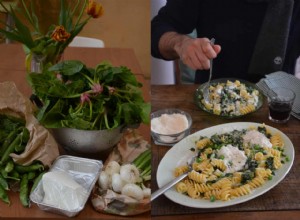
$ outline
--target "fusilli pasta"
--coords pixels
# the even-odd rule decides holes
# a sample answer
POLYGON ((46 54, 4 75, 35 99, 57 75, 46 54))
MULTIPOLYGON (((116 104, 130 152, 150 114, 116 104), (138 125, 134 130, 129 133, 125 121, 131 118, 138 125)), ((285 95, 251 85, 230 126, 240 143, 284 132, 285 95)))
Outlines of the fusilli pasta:
MULTIPOLYGON (((198 157, 192 165, 192 169, 186 178, 176 185, 176 190, 180 193, 186 194, 192 198, 197 199, 218 200, 227 201, 234 198, 250 194, 252 190, 261 186, 267 181, 271 180, 275 170, 280 169, 282 165, 284 146, 284 142, 279 134, 271 134, 264 125, 257 127, 253 127, 239 131, 234 131, 226 133, 213 135, 212 137, 201 137, 195 144, 198 151, 198 157), (259 137, 264 139, 262 143, 270 142, 270 144, 260 145, 258 141, 253 143, 243 137, 248 134, 255 135, 254 131, 259 131, 259 137), (230 158, 231 153, 227 151, 233 148, 237 150, 233 151, 242 155, 239 160, 243 165, 236 170, 232 169, 236 164, 234 157, 230 158)), ((175 167, 174 175, 177 176, 188 171, 188 165, 175 167)))
POLYGON ((228 80, 227 82, 212 83, 209 88, 209 100, 206 100, 200 95, 201 102, 206 109, 207 110, 217 115, 228 116, 235 116, 244 115, 254 111, 258 108, 259 102, 259 91, 255 87, 248 84, 242 83, 238 80, 233 82, 228 80))

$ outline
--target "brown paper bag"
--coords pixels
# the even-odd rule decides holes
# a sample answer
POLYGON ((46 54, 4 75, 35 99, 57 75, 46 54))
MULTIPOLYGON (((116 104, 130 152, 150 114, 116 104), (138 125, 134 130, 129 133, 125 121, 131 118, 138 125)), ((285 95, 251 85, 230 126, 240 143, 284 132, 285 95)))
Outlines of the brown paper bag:
POLYGON ((16 163, 24 165, 29 165, 32 161, 37 160, 41 161, 45 166, 50 166, 54 159, 56 159, 59 155, 58 145, 55 140, 52 136, 47 129, 40 125, 38 121, 34 116, 34 107, 28 98, 18 91, 15 84, 12 82, 4 82, 0 84, 0 114, 8 114, 25 118, 26 122, 26 127, 30 133, 30 138, 26 147, 23 153, 19 155, 15 154, 10 155, 16 163))

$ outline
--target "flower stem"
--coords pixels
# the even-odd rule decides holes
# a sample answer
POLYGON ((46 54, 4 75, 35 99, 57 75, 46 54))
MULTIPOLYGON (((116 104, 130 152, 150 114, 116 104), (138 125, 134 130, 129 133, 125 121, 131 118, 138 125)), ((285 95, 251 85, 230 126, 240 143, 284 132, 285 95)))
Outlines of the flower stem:
POLYGON ((108 122, 108 120, 106 112, 106 110, 104 116, 105 124, 107 129, 110 129, 108 122))
POLYGON ((80 2, 80 0, 77 0, 77 2, 72 12, 71 13, 71 17, 73 17, 79 6, 80 2))
POLYGON ((93 120, 92 119, 93 110, 92 106, 92 102, 90 100, 89 105, 89 110, 90 110, 89 114, 90 112, 89 117, 89 121, 93 120))
POLYGON ((81 74, 93 85, 95 83, 90 77, 85 74, 81 74))
MULTIPOLYGON (((83 93, 79 93, 72 95, 64 96, 61 98, 75 98, 80 97, 83 93)), ((89 93, 87 94, 93 93, 93 90, 89 90, 85 92, 84 93, 89 93)))
POLYGON ((87 0, 85 0, 84 3, 84 4, 81 10, 76 23, 75 26, 76 27, 79 23, 82 17, 82 16, 87 4, 87 0))
MULTIPOLYGON (((24 8, 27 19, 33 27, 34 27, 35 31, 40 33, 39 29, 38 29, 34 23, 33 19, 30 13, 29 12, 27 7, 24 1, 25 0, 20 1, 22 2, 23 8, 24 8)), ((32 5, 32 2, 31 3, 32 5)))

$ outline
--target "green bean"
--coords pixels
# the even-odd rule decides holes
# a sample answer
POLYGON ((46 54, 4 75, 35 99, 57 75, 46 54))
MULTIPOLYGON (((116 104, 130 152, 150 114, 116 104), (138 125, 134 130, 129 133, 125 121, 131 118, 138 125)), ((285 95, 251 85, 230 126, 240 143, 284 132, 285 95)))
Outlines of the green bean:
POLYGON ((0 174, 0 185, 4 188, 2 189, 9 190, 9 187, 7 182, 5 178, 0 174))
POLYGON ((25 150, 26 146, 25 144, 22 144, 22 142, 15 146, 15 149, 13 150, 17 153, 21 153, 25 150))
POLYGON ((22 152, 24 151, 28 141, 30 137, 30 134, 27 128, 25 127, 24 127, 21 132, 20 134, 21 136, 21 142, 17 145, 15 146, 15 150, 17 153, 22 152))
POLYGON ((8 161, 10 157, 9 155, 14 152, 15 148, 16 145, 20 144, 21 140, 21 135, 19 134, 12 142, 7 148, 2 156, 0 163, 0 164, 4 164, 8 161))
POLYGON ((9 174, 5 171, 6 170, 2 168, 1 170, 0 168, 0 172, 5 179, 10 179, 18 181, 21 179, 15 177, 14 175, 7 175, 9 174))
POLYGON ((25 122, 24 118, 20 118, 15 116, 5 114, 1 114, 0 117, 1 121, 6 124, 5 128, 8 129, 13 129, 13 127, 18 125, 19 126, 25 126, 25 122), (6 119, 6 123, 4 122, 6 119))
POLYGON ((27 166, 17 165, 16 163, 15 168, 15 170, 20 173, 27 173, 33 171, 40 171, 44 170, 44 166, 42 164, 38 163, 35 163, 27 166))
POLYGON ((47 172, 43 171, 45 172, 40 173, 34 180, 31 190, 32 193, 34 190, 35 189, 42 178, 42 176, 47 172))
POLYGON ((2 176, 6 179, 8 176, 8 174, 3 167, 1 169, 0 167, 0 172, 2 176))
POLYGON ((29 173, 28 171, 28 180, 32 180, 36 177, 36 173, 34 171, 30 171, 29 173))
POLYGON ((1 145, 0 155, 3 155, 7 148, 15 138, 17 135, 19 131, 18 129, 11 131, 4 142, 3 143, 2 147, 1 145))
POLYGON ((28 129, 25 127, 24 126, 22 133, 22 143, 27 144, 28 141, 30 137, 30 133, 28 129))
POLYGON ((16 180, 20 180, 20 174, 15 170, 14 170, 10 173, 10 177, 15 179, 16 180))
POLYGON ((14 164, 13 160, 9 160, 11 161, 8 161, 5 167, 5 171, 8 173, 9 173, 13 170, 14 166, 14 164))
POLYGON ((26 174, 25 173, 22 177, 20 184, 20 192, 19 197, 21 202, 24 207, 29 207, 29 196, 28 175, 26 174))
POLYGON ((6 190, 0 185, 0 199, 4 202, 8 204, 10 204, 10 201, 7 194, 6 190))

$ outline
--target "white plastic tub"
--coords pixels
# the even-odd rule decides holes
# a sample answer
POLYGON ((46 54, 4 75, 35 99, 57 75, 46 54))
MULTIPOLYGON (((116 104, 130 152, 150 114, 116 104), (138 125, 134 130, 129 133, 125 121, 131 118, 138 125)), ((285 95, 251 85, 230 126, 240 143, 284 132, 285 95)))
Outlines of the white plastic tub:
MULTIPOLYGON (((45 195, 43 179, 39 182, 37 186, 34 190, 30 195, 30 198, 32 202, 36 203, 41 210, 47 211, 72 217, 78 214, 84 207, 86 202, 89 197, 92 190, 97 180, 102 169, 103 165, 102 161, 78 157, 64 155, 57 158, 54 162, 49 171, 49 172, 60 171, 72 179, 84 189, 80 193, 80 201, 79 205, 74 208, 67 209, 61 208, 61 204, 53 205, 47 204, 44 199, 45 195)), ((53 190, 58 198, 60 195, 56 193, 61 191, 62 196, 64 188, 60 187, 59 178, 55 183, 55 188, 49 191, 53 190)), ((73 198, 64 198, 61 196, 64 199, 72 201, 73 198)), ((60 184, 63 185, 64 183, 60 184)))

